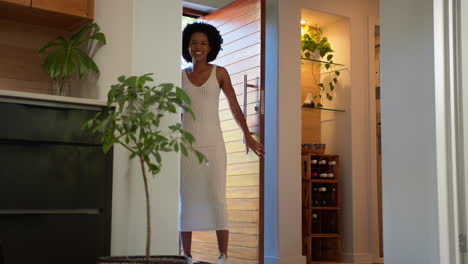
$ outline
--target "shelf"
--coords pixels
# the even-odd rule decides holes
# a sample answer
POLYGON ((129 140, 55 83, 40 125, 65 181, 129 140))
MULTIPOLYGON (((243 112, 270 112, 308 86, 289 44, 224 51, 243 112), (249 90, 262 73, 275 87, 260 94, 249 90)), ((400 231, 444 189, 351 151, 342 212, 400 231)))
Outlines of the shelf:
POLYGON ((311 234, 310 237, 323 238, 339 238, 342 237, 338 234, 311 234))
POLYGON ((344 64, 334 63, 329 63, 328 61, 324 61, 313 59, 303 58, 302 56, 301 60, 311 62, 315 62, 325 64, 327 64, 339 66, 345 66, 344 64))
POLYGON ((338 210, 341 208, 337 207, 313 207, 310 209, 315 210, 338 210))
POLYGON ((310 179, 311 182, 316 183, 338 183, 338 180, 333 180, 317 179, 310 179))
POLYGON ((337 109, 325 108, 309 107, 302 106, 302 108, 306 109, 315 110, 331 111, 338 112, 345 112, 345 110, 337 109))
POLYGON ((338 180, 335 179, 335 180, 318 179, 304 179, 304 178, 301 180, 305 181, 309 181, 313 183, 338 183, 338 180))

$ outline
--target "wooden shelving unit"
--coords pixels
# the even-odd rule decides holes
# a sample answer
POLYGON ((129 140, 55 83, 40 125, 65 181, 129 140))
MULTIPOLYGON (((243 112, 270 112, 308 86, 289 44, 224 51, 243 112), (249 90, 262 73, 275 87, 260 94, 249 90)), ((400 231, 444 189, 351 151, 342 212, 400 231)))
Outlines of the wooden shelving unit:
POLYGON ((340 202, 339 161, 339 156, 335 155, 307 154, 302 156, 302 213, 303 217, 302 226, 303 250, 303 255, 307 256, 307 263, 322 263, 340 261, 341 257, 340 202))

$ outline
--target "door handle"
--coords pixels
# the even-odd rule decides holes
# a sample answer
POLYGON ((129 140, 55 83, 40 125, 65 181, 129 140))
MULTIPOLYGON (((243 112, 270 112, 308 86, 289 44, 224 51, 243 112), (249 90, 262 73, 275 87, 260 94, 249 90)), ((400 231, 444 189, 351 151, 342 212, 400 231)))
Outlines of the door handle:
MULTIPOLYGON (((243 89, 244 87, 243 94, 243 112, 246 123, 247 123, 247 92, 248 88, 251 88, 258 89, 258 86, 252 84, 248 84, 247 81, 247 75, 244 75, 243 84, 243 89)), ((244 134, 243 139, 243 143, 246 144, 246 139, 244 134)), ((255 109, 258 113, 258 105, 257 106, 256 104, 255 109)))

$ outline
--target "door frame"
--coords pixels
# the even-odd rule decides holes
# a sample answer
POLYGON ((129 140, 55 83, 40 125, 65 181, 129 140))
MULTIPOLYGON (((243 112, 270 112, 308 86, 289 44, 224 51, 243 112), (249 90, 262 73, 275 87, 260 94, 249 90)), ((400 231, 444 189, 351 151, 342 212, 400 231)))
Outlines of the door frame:
MULTIPOLYGON (((260 121, 260 140, 263 145, 265 145, 265 78, 266 67, 265 63, 266 57, 265 53, 266 43, 266 0, 260 0, 261 10, 261 41, 260 76, 260 94, 259 103, 260 107, 259 111, 260 121)), ((259 189, 259 244, 258 248, 259 264, 264 264, 264 209, 265 191, 264 184, 265 180, 264 175, 265 159, 260 156, 259 189)))
MULTIPOLYGON (((266 72, 265 64, 266 56, 265 58, 266 36, 266 0, 260 0, 261 19, 260 17, 261 24, 260 43, 261 47, 260 58, 260 81, 259 85, 260 95, 260 100, 258 103, 260 107, 259 111, 260 127, 259 132, 260 142, 265 145, 265 70, 266 72)), ((259 217, 258 251, 258 264, 264 264, 264 203, 265 194, 264 181, 265 159, 260 157, 259 160, 259 217)), ((209 13, 198 11, 184 7, 182 14, 196 18, 200 18, 206 15, 209 15, 209 13)), ((235 0, 225 6, 231 5, 238 0, 235 0)), ((181 245, 179 239, 179 253, 181 250, 181 245)))
POLYGON ((373 16, 369 16, 368 21, 368 34, 369 44, 368 48, 369 54, 368 58, 369 68, 369 90, 368 88, 369 95, 369 100, 368 105, 369 109, 369 161, 370 159, 369 169, 370 211, 369 218, 370 228, 370 251, 373 262, 379 263, 383 263, 383 260, 380 256, 379 222, 379 218, 378 179, 377 156, 378 141, 376 133, 377 131, 375 124, 376 124, 376 86, 375 74, 376 70, 375 57, 375 27, 380 25, 380 18, 373 16))
POLYGON ((434 50, 435 86, 437 161, 439 219, 439 241, 440 263, 447 263, 460 264, 466 262, 466 202, 465 194, 467 189, 466 184, 464 153, 467 148, 464 144, 464 105, 468 105, 468 101, 464 101, 461 76, 462 72, 461 45, 461 19, 461 0, 434 0, 434 50))

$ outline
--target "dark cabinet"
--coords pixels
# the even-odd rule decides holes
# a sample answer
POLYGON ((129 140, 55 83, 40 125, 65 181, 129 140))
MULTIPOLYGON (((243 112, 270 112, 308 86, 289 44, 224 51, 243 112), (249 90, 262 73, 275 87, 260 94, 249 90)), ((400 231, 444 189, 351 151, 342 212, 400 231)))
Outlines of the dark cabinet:
POLYGON ((97 135, 81 130, 81 125, 100 110, 0 102, 0 113, 2 113, 2 127, 0 134, 0 235, 5 263, 12 264, 40 263, 57 264, 65 262, 71 264, 94 264, 97 256, 106 256, 110 254, 111 209, 112 193, 112 151, 103 154, 97 135))

